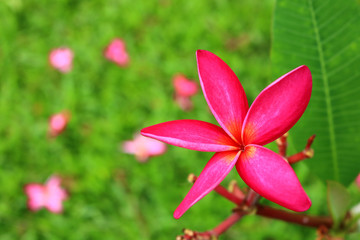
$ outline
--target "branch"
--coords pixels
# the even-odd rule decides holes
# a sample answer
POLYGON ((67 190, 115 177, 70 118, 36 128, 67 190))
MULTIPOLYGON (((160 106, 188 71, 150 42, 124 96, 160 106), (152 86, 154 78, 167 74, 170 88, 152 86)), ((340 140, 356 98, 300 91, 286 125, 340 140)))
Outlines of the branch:
POLYGON ((281 220, 284 221, 289 222, 308 227, 318 228, 322 226, 326 226, 327 228, 331 228, 333 225, 333 220, 328 216, 312 216, 304 214, 299 214, 277 209, 271 207, 258 204, 257 206, 257 210, 256 214, 264 217, 281 220))
POLYGON ((278 146, 278 151, 279 155, 284 156, 282 157, 286 157, 286 153, 288 144, 287 141, 288 133, 285 133, 284 135, 277 139, 276 138, 276 143, 278 146))
POLYGON ((289 157, 287 157, 288 162, 291 164, 293 164, 305 159, 313 157, 314 153, 314 151, 311 147, 312 144, 314 140, 315 136, 316 135, 314 135, 309 138, 305 147, 304 150, 289 157))
MULTIPOLYGON (((239 193, 236 195, 230 192, 224 187, 220 185, 219 185, 213 190, 216 192, 220 195, 232 202, 236 204, 237 205, 241 204, 243 202, 244 198, 238 197, 242 195, 239 193)), ((189 174, 188 179, 189 182, 194 184, 197 179, 197 175, 196 177, 194 174, 189 174)), ((237 191, 242 191, 239 189, 237 189, 237 191)))

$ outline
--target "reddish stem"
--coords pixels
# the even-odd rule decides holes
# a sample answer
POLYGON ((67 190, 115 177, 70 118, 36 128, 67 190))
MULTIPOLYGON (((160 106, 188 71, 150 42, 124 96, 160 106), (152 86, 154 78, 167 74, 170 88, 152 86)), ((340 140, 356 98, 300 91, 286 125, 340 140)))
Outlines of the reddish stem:
POLYGON ((312 150, 311 146, 314 140, 315 136, 316 135, 314 135, 309 138, 305 147, 304 150, 289 157, 287 159, 290 164, 293 164, 305 159, 313 157, 314 153, 313 148, 312 150))
POLYGON ((250 208, 254 206, 256 204, 260 197, 260 195, 253 190, 251 189, 249 189, 249 191, 246 197, 245 201, 245 205, 250 208))
POLYGON ((257 210, 256 214, 262 216, 269 218, 276 219, 297 224, 304 226, 318 228, 321 226, 326 226, 327 228, 331 228, 333 224, 331 217, 325 216, 311 216, 303 214, 297 214, 290 212, 262 205, 257 205, 257 210))
POLYGON ((232 180, 229 185, 229 192, 233 194, 239 198, 241 199, 245 199, 245 197, 246 197, 244 193, 240 188, 235 180, 232 180))
POLYGON ((208 231, 212 236, 219 236, 236 223, 244 216, 248 213, 245 212, 235 212, 232 214, 220 224, 212 230, 208 231))
POLYGON ((287 141, 288 133, 285 133, 285 134, 276 140, 276 142, 278 146, 279 155, 284 156, 282 157, 286 157, 286 153, 288 144, 287 141))
MULTIPOLYGON (((213 190, 225 198, 234 203, 237 205, 241 204, 243 202, 243 198, 240 198, 234 194, 230 193, 226 188, 220 185, 219 185, 213 190)), ((189 182, 193 183, 197 180, 197 176, 193 175, 195 174, 190 174, 188 177, 189 182)))
POLYGON ((223 186, 219 185, 214 189, 215 191, 216 192, 237 205, 241 204, 243 201, 244 200, 231 193, 225 188, 223 186))

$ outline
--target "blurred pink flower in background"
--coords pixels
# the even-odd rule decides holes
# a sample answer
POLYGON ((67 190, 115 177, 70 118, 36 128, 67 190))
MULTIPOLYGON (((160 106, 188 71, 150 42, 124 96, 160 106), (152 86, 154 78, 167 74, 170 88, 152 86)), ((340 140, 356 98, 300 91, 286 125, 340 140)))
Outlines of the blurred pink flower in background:
POLYGON ((50 65, 54 68, 58 70, 63 73, 65 73, 69 72, 72 68, 72 63, 74 55, 72 50, 68 48, 64 47, 60 48, 53 49, 50 53, 49 58, 50 65))
POLYGON ((50 137, 55 137, 62 133, 65 130, 68 123, 70 119, 70 113, 67 111, 62 111, 62 112, 52 115, 49 120, 49 133, 50 137))
POLYGON ((66 191, 60 187, 61 183, 61 179, 56 176, 52 176, 44 185, 36 183, 32 183, 25 185, 24 189, 26 194, 28 196, 28 200, 27 204, 30 211, 35 211, 39 210, 44 207, 47 208, 50 212, 57 213, 61 213, 63 210, 62 201, 66 200, 68 196, 66 191))
POLYGON ((357 186, 359 189, 360 191, 360 174, 359 174, 356 179, 355 182, 357 186))
POLYGON ((123 142, 122 147, 123 152, 130 154, 134 154, 136 158, 139 162, 145 162, 147 161, 149 157, 160 155, 164 153, 165 153, 166 149, 167 149, 166 144, 163 143, 159 141, 145 137, 139 134, 135 134, 134 140, 131 140, 123 142))
POLYGON ((174 75, 173 82, 176 94, 179 95, 186 97, 190 97, 194 95, 198 92, 198 84, 194 81, 187 79, 184 75, 180 74, 174 75))
POLYGON ((173 83, 175 91, 175 100, 176 102, 180 107, 182 109, 185 111, 191 110, 193 106, 192 102, 190 98, 191 96, 195 95, 198 91, 198 84, 194 81, 187 79, 184 75, 180 74, 176 74, 173 79, 173 83))
POLYGON ((119 38, 115 38, 106 48, 104 52, 105 57, 109 60, 113 62, 122 67, 123 67, 127 66, 129 62, 129 58, 128 54, 126 50, 125 42, 121 39, 119 38))

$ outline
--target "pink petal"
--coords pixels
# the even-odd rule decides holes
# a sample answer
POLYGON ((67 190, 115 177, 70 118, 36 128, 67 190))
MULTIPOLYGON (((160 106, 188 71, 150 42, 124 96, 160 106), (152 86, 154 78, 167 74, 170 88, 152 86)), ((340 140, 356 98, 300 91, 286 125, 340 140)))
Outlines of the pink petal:
POLYGON ((71 49, 63 47, 64 48, 60 48, 54 49, 50 52, 49 59, 50 65, 61 72, 65 73, 69 72, 72 68, 73 55, 74 55, 71 49))
POLYGON ((60 183, 61 185, 61 180, 58 176, 54 176, 50 178, 46 184, 46 192, 47 196, 45 204, 46 208, 50 211, 55 213, 59 213, 63 211, 62 201, 66 199, 67 198, 67 194, 65 190, 61 188, 60 183))
POLYGON ((33 211, 39 210, 41 208, 45 205, 46 200, 45 187, 39 184, 27 184, 26 186, 25 184, 24 190, 27 196, 28 196, 28 200, 27 205, 28 203, 28 208, 33 211))
POLYGON ((245 151, 241 154, 236 166, 238 173, 247 185, 260 195, 284 207, 294 211, 306 211, 311 206, 311 202, 302 187, 295 173, 289 163, 279 155, 272 151, 261 146, 251 144, 245 147, 245 151))
POLYGON ((275 81, 262 91, 254 101, 247 114, 243 128, 243 140, 245 145, 251 143, 260 145, 264 145, 277 139, 285 133, 297 122, 304 112, 310 100, 312 88, 312 79, 310 70, 305 66, 300 66, 275 81))
POLYGON ((198 87, 197 83, 186 78, 184 75, 180 74, 178 75, 176 75, 173 79, 173 84, 175 89, 176 95, 178 95, 184 97, 189 97, 195 95, 198 91, 198 87))
POLYGON ((136 152, 136 145, 134 141, 129 141, 131 140, 123 142, 122 147, 122 151, 125 153, 131 154, 135 154, 136 152))
POLYGON ((49 193, 50 192, 56 192, 60 189, 62 188, 60 188, 61 182, 61 178, 57 176, 51 176, 46 183, 46 185, 45 185, 49 193))
POLYGON ((126 50, 125 42, 121 39, 119 38, 115 38, 107 47, 105 50, 104 54, 107 59, 113 62, 122 67, 124 67, 128 65, 129 61, 129 56, 126 50))
POLYGON ((51 198, 50 196, 51 201, 50 199, 46 204, 45 207, 51 212, 55 213, 59 213, 63 212, 63 208, 62 201, 61 199, 55 198, 52 199, 51 198))
POLYGON ((356 179, 355 181, 358 188, 360 189, 360 174, 359 174, 356 179))
POLYGON ((150 157, 151 156, 155 156, 160 155, 164 153, 165 153, 166 149, 167 148, 165 144, 159 141, 153 139, 147 138, 144 137, 140 135, 143 138, 145 138, 143 143, 145 146, 150 157))
POLYGON ((199 77, 205 98, 215 118, 226 132, 235 140, 239 143, 241 143, 241 128, 248 108, 248 104, 246 96, 242 86, 237 77, 230 67, 218 57, 212 53, 204 50, 197 50, 197 58, 199 77))
POLYGON ((219 127, 213 124, 201 121, 195 120, 176 120, 162 123, 145 128, 141 130, 141 134, 147 137, 150 137, 164 142, 169 144, 194 150, 203 151, 216 152, 234 150, 238 149, 238 147, 234 141, 219 127))
POLYGON ((209 161, 190 190, 179 206, 177 208, 174 213, 174 218, 178 219, 193 205, 220 184, 222 180, 226 177, 235 164, 240 155, 240 151, 231 151, 229 152, 224 152, 216 153, 209 161))

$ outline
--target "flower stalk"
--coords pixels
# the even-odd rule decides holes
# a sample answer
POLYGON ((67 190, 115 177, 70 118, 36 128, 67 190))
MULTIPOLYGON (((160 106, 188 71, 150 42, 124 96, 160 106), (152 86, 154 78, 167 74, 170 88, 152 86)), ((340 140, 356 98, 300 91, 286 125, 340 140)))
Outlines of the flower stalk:
POLYGON ((314 152, 311 146, 315 138, 315 135, 312 135, 308 140, 306 145, 304 149, 304 150, 289 157, 287 157, 288 162, 291 164, 293 164, 308 158, 312 158, 314 154, 314 152))

